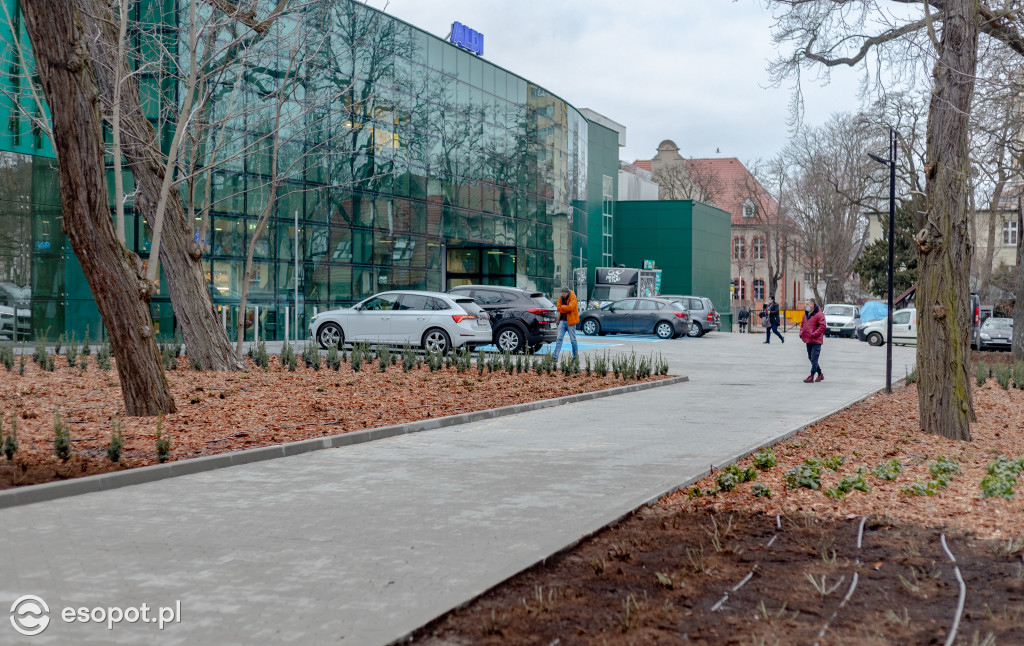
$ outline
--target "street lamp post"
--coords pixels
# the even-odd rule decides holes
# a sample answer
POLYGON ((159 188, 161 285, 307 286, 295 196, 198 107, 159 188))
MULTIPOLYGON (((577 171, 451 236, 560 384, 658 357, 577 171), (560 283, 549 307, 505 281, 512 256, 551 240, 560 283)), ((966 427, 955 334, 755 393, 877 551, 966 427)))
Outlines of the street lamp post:
POLYGON ((869 153, 869 157, 878 162, 888 164, 890 171, 889 204, 888 261, 888 304, 886 344, 887 348, 886 357, 886 393, 892 393, 892 334, 894 298, 894 249, 895 227, 895 178, 896 156, 896 131, 890 126, 889 131, 889 143, 888 160, 869 153))

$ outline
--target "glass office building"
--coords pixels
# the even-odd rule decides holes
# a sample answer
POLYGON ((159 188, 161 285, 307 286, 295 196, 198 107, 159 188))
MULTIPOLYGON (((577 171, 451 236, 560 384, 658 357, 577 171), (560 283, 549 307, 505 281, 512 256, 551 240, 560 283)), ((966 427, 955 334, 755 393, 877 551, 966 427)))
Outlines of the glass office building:
MULTIPOLYGON (((577 109, 549 91, 470 52, 390 16, 350 0, 302 2, 303 11, 280 18, 265 38, 246 41, 250 58, 218 78, 204 103, 206 122, 217 122, 198 136, 206 145, 183 153, 182 173, 193 175, 179 189, 205 252, 203 260, 212 295, 233 338, 247 253, 253 246, 253 267, 245 316, 268 339, 284 339, 284 309, 299 307, 301 330, 312 312, 347 305, 383 289, 444 289, 469 282, 519 286, 551 293, 572 279, 573 269, 587 266, 588 122, 577 109), (272 215, 264 232, 257 236, 259 218, 265 211, 272 215)), ((99 317, 73 252, 61 233, 54 155, 43 133, 5 98, 0 101, 0 305, 15 314, 23 330, 50 335, 101 328, 99 317)), ((188 8, 183 0, 145 0, 134 9, 133 19, 143 26, 132 39, 143 55, 180 55, 187 37, 188 8), (163 49, 146 46, 154 33, 161 39, 163 49)), ((183 82, 150 65, 140 77, 142 104, 168 145, 183 82)), ((133 211, 130 195, 127 201, 126 246, 146 258, 149 248, 148 225, 133 211)), ((175 320, 164 283, 151 306, 160 334, 171 333, 175 320)), ((3 63, 9 84, 17 83, 17 61, 8 45, 3 63)), ((22 29, 17 23, 0 34, 10 42, 22 29)), ((8 5, 17 22, 17 0, 0 0, 8 5)), ((128 194, 132 189, 130 173, 125 173, 128 194)))

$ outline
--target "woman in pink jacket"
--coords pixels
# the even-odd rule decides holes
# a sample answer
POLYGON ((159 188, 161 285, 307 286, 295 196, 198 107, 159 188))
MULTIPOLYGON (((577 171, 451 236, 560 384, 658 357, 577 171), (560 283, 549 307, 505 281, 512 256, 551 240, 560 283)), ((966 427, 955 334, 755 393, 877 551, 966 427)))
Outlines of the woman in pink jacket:
POLYGON ((811 373, 803 382, 808 383, 824 380, 823 374, 818 363, 823 340, 826 330, 826 322, 823 312, 817 305, 814 299, 810 297, 805 304, 805 315, 801 324, 800 337, 806 344, 808 356, 811 364, 811 373))

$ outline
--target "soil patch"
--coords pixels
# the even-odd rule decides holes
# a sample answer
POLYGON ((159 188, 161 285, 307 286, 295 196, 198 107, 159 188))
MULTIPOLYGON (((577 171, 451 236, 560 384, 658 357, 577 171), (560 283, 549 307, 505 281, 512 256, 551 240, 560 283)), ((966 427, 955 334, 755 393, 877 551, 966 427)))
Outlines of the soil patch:
MULTIPOLYGON (((565 396, 662 378, 656 377, 640 380, 581 374, 567 376, 555 370, 552 374, 513 370, 513 375, 501 370, 479 372, 475 366, 460 373, 454 366, 432 371, 425 365, 404 372, 400 362, 380 372, 378 361, 365 361, 357 372, 345 361, 338 370, 305 368, 302 363, 294 373, 285 369, 275 355, 266 371, 248 361, 249 371, 222 373, 189 370, 187 357, 178 358, 179 369, 166 370, 167 377, 179 411, 160 420, 161 433, 171 438, 169 461, 186 459, 565 396)), ((50 373, 27 361, 24 375, 0 369, 0 413, 6 433, 16 410, 19 447, 12 462, 0 455, 0 489, 156 464, 157 417, 123 418, 124 448, 119 464, 107 458, 113 420, 124 407, 116 370, 99 370, 94 356, 89 356, 87 369, 69 368, 63 356, 55 356, 56 370, 50 373), (72 456, 66 463, 57 458, 53 447, 55 411, 59 408, 62 423, 70 429, 72 456)))
POLYGON ((991 378, 973 391, 978 422, 972 425, 973 442, 957 442, 919 432, 915 386, 873 396, 810 427, 774 447, 775 466, 751 456, 675 494, 541 566, 525 572, 418 634, 418 641, 433 646, 471 644, 625 644, 654 643, 747 644, 943 644, 957 610, 959 587, 952 564, 943 551, 940 538, 944 534, 966 585, 966 602, 956 644, 1018 644, 1024 631, 1024 507, 1020 493, 1011 499, 983 496, 981 483, 996 457, 1024 458, 1024 390, 1004 390, 991 378), (818 468, 819 488, 792 487, 809 462, 818 468), (959 469, 932 486, 934 465, 951 459, 959 469), (874 474, 878 466, 898 459, 890 481, 874 474), (860 478, 868 492, 848 486, 860 478), (856 547, 862 520, 864 524, 861 548, 856 547))

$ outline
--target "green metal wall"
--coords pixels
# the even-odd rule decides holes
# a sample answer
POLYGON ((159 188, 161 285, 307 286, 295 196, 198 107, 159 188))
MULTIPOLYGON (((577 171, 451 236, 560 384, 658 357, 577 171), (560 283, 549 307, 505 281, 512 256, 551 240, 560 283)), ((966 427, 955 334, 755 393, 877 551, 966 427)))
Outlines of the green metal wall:
POLYGON ((728 212, 693 200, 653 200, 649 201, 622 201, 615 204, 615 260, 631 268, 641 268, 644 260, 653 260, 657 268, 662 269, 662 293, 694 295, 710 298, 723 319, 723 329, 731 330, 729 289, 730 279, 730 243, 731 217, 728 212))
MULTIPOLYGON (((595 267, 606 266, 602 259, 602 176, 608 176, 612 178, 614 200, 618 200, 618 169, 619 157, 618 132, 592 121, 588 125, 588 175, 587 198, 587 238, 588 246, 586 255, 588 272, 587 285, 593 287, 595 276, 595 267)), ((618 216, 613 206, 613 218, 618 216)), ((613 258, 619 263, 617 255, 613 258)))

